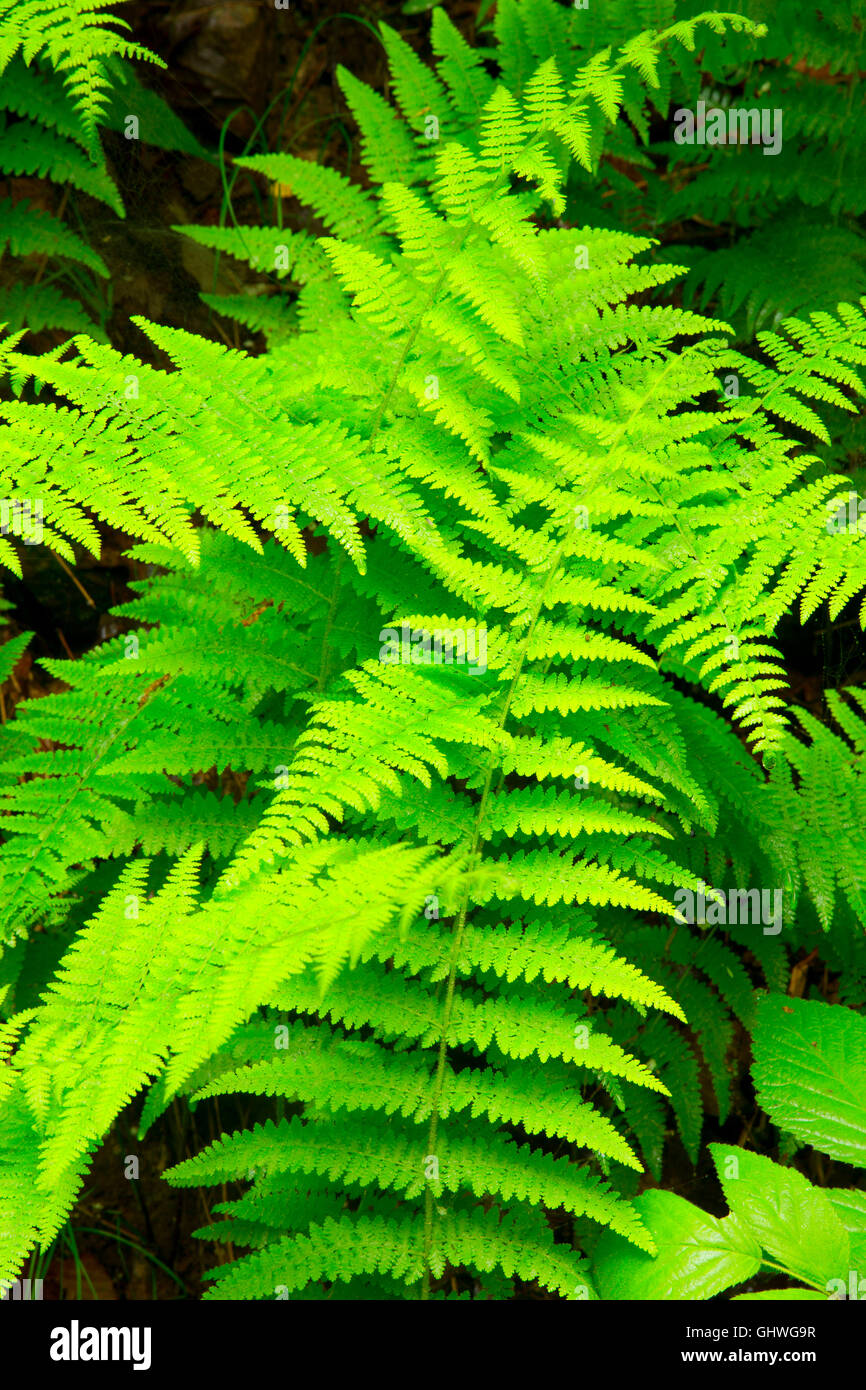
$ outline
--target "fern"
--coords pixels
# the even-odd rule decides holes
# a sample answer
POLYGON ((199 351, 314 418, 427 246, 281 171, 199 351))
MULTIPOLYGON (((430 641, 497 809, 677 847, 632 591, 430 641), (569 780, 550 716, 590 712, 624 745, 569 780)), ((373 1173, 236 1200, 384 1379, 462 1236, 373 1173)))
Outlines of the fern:
POLYGON ((62 10, 51 0, 4 0, 0 6, 0 73, 19 53, 28 65, 44 54, 54 70, 62 74, 68 95, 75 108, 88 143, 95 149, 97 127, 101 123, 109 97, 108 63, 117 56, 161 63, 150 51, 123 38, 116 30, 129 28, 125 21, 100 8, 100 0, 72 0, 62 10))
MULTIPOLYGON (((123 21, 83 0, 60 8, 50 0, 4 0, 0 7, 0 73, 3 77, 0 104, 0 168, 8 179, 23 177, 48 180, 61 188, 55 213, 29 207, 25 200, 0 202, 0 258, 9 252, 24 264, 6 265, 0 290, 0 321, 14 329, 26 326, 33 334, 49 328, 100 335, 81 303, 42 279, 47 263, 57 264, 51 275, 72 279, 64 261, 83 265, 92 277, 107 278, 109 271, 102 257, 63 221, 69 199, 79 193, 100 201, 122 219, 125 214, 119 191, 108 169, 98 134, 99 126, 123 126, 131 107, 141 136, 151 142, 203 156, 205 152, 159 96, 138 82, 126 60, 136 58, 161 63, 151 52, 122 39, 110 25, 125 26, 123 21)), ((95 282, 93 296, 98 302, 103 293, 95 282)))
MULTIPOLYGON (((706 933, 676 917, 674 895, 704 881, 721 889, 783 880, 828 923, 835 903, 802 835, 826 834, 828 811, 809 800, 830 735, 809 725, 809 747, 790 733, 777 629, 791 607, 842 606, 866 587, 858 539, 825 524, 849 480, 818 469, 800 434, 826 441, 825 410, 854 410, 866 340, 861 307, 788 319, 759 339, 763 361, 730 348, 725 323, 648 299, 677 276, 641 235, 566 223, 572 165, 596 170, 608 126, 670 80, 668 46, 694 47, 698 31, 758 33, 738 16, 700 16, 587 55, 560 53, 559 29, 535 22, 552 7, 501 4, 496 18, 504 48, 526 33, 520 59, 497 80, 437 8, 433 75, 386 29, 396 107, 341 73, 370 174, 368 192, 283 154, 248 157, 246 169, 291 189, 322 223, 324 235, 219 227, 195 236, 299 284, 288 315, 274 302, 269 351, 253 356, 137 318, 172 367, 163 371, 86 337, 36 357, 9 339, 2 359, 15 395, 0 406, 8 447, 1 483, 43 500, 45 540, 71 561, 76 543, 97 551, 100 520, 127 532, 145 573, 116 615, 126 629, 77 661, 43 663, 65 690, 26 702, 3 732, 2 982, 10 1052, 0 1105, 0 1278, 53 1238, 74 1203, 93 1153, 121 1109, 146 1086, 143 1131, 181 1094, 197 1106, 226 1093, 259 1097, 254 1128, 222 1137, 170 1173, 172 1183, 252 1183, 222 1207, 222 1237, 251 1251, 213 1271, 212 1298, 439 1296, 453 1281, 493 1298, 519 1280, 574 1300, 604 1293, 587 1265, 591 1224, 650 1262, 663 1241, 630 1198, 644 1166, 659 1174, 669 1102, 687 1153, 699 1153, 704 1067, 720 1117, 729 1113, 727 1045, 753 1022, 755 964, 776 988, 788 953, 747 921, 706 933), (61 964, 24 970, 46 934, 61 964), (441 138, 428 138, 427 106, 441 102, 441 138), (733 370, 750 390, 730 399, 719 384, 733 370)), ((839 726, 853 742, 860 726, 839 701, 839 726)), ((857 902, 851 873, 835 870, 848 904, 857 902)))

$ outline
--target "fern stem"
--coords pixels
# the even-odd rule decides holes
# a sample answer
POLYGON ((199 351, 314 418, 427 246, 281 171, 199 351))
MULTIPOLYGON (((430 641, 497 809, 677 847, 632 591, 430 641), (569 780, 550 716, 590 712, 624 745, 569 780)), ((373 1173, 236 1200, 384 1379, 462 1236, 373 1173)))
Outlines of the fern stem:
MULTIPOLYGON (((448 1036, 456 987, 457 963, 465 929, 469 905, 468 889, 464 895, 453 935, 434 1083, 433 1101, 427 1143, 427 1155, 434 1154, 438 1131, 439 1110, 447 1062, 448 1036)), ((497 726, 502 731, 508 718, 515 689, 522 672, 528 648, 532 640, 549 586, 558 572, 567 543, 564 539, 555 553, 531 614, 526 631, 518 649, 514 672, 504 699, 497 726)), ((429 1260, 433 1229, 433 1195, 428 1181, 425 1197, 423 1261, 424 1265, 421 1300, 429 1301, 431 1268, 429 1260)), ((479 801, 468 856, 471 862, 484 840, 481 829, 496 766, 495 752, 490 759, 484 784, 479 801)))
MULTIPOLYGON (((384 414, 392 396, 409 353, 419 334, 428 310, 432 307, 444 284, 447 274, 447 266, 440 275, 431 290, 424 308, 418 315, 416 322, 408 335, 393 372, 384 396, 380 404, 367 442, 371 444, 380 428, 384 414)), ((462 249, 469 234, 468 228, 458 247, 458 252, 462 249)))
MULTIPOLYGON (((438 1131, 439 1108, 447 1058, 447 1037, 453 1005, 456 982, 456 969, 468 911, 468 891, 462 903, 453 938, 434 1085, 433 1105, 428 1133, 427 1155, 433 1154, 438 1131)), ((503 729, 509 714, 515 688, 526 659, 526 652, 532 640, 548 589, 557 574, 568 545, 567 536, 561 542, 552 560, 529 620, 527 630, 518 648, 514 672, 504 699, 497 727, 503 729)), ((429 1255, 432 1242, 433 1218, 433 1194, 428 1184, 425 1194, 423 1273, 421 1299, 427 1302, 430 1292, 430 1271, 429 1255)), ((493 754, 479 803, 469 853, 471 857, 477 853, 483 838, 480 829, 490 792, 495 766, 493 754)), ((626 432, 632 421, 643 408, 655 388, 656 383, 637 403, 615 433, 609 447, 613 449, 626 432)))
POLYGON ((341 590, 341 576, 344 558, 344 552, 340 550, 335 568, 334 581, 327 615, 324 626, 320 666, 316 684, 317 693, 322 693, 326 685, 330 667, 330 652, 329 639, 333 626, 338 602, 341 590))

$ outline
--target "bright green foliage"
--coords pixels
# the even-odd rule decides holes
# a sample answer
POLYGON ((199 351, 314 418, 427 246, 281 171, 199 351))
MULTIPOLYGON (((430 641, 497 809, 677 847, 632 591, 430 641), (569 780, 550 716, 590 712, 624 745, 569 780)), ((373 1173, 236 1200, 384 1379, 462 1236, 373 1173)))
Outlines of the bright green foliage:
POLYGON ((554 56, 566 81, 590 58, 605 72, 608 45, 630 56, 619 82, 625 120, 606 133, 601 105, 587 113, 584 139, 589 158, 576 157, 569 181, 570 199, 593 224, 648 230, 671 229, 677 252, 693 266, 688 287, 736 318, 746 337, 794 312, 835 308, 838 300, 863 291, 864 237, 858 220, 864 211, 861 128, 864 91, 861 79, 865 13, 862 0, 842 0, 830 6, 803 5, 795 0, 750 0, 749 6, 736 5, 744 22, 689 32, 702 6, 695 0, 609 0, 602 6, 560 6, 553 0, 500 0, 486 34, 510 92, 521 95, 540 62, 554 56), (743 141, 677 144, 674 113, 685 108, 695 112, 699 100, 709 109, 782 113, 781 148, 773 155, 743 141), (683 244, 709 223, 729 232, 730 250, 683 244), (682 43, 654 53, 648 33, 674 23, 682 43))
POLYGON ((596 1253, 595 1273, 602 1297, 609 1300, 631 1299, 650 1300, 690 1300, 710 1298, 759 1272, 761 1249, 748 1227, 733 1213, 720 1220, 706 1214, 685 1199, 671 1192, 651 1188, 634 1202, 653 1235, 659 1253, 656 1258, 642 1256, 638 1251, 635 1259, 619 1238, 602 1239, 596 1253))
MULTIPOLYGON (((431 37, 436 72, 421 63, 408 43, 386 23, 379 26, 389 61, 396 111, 342 67, 337 75, 350 111, 360 129, 364 161, 373 184, 413 184, 427 179, 443 145, 458 141, 462 149, 482 158, 483 168, 537 183, 544 199, 536 214, 545 222, 565 209, 562 180, 583 171, 579 206, 570 220, 596 226, 610 224, 595 196, 585 197, 597 180, 603 149, 620 154, 622 133, 630 129, 624 117, 646 124, 640 114, 649 96, 670 88, 670 75, 701 40, 717 33, 759 36, 763 29, 741 15, 700 12, 674 23, 672 4, 650 4, 645 15, 636 15, 633 3, 605 5, 603 36, 591 18, 548 0, 509 0, 496 6, 495 57, 502 74, 497 84, 483 64, 485 49, 472 50, 441 6, 433 8, 431 37), (547 139, 526 144, 529 137, 545 132, 547 139)), ((262 173, 310 206, 328 229, 341 236, 361 234, 373 249, 370 202, 336 173, 291 156, 277 154, 236 160, 237 167, 262 173)), ((179 228, 196 240, 225 251, 280 279, 288 271, 303 284, 309 277, 309 238, 300 233, 275 239, 287 248, 275 259, 273 232, 236 226, 232 228, 179 228)), ((245 305, 215 298, 213 307, 271 335, 278 333, 279 318, 262 324, 255 300, 245 305)), ((406 204, 406 225, 421 237, 411 204, 406 204)))
MULTIPOLYGON (((797 1170, 743 1149, 712 1143, 711 1151, 731 1214, 719 1222, 676 1194, 649 1189, 634 1203, 656 1243, 656 1256, 641 1253, 612 1231, 603 1236, 595 1252, 594 1274, 603 1299, 705 1299, 751 1279, 762 1270, 785 1274, 796 1286, 738 1294, 739 1299, 862 1298, 864 1286, 858 1280, 866 1245, 866 1193, 855 1189, 817 1188, 797 1170)), ((866 1080, 866 1026, 860 1016, 843 1007, 779 995, 766 995, 760 998, 754 1036, 754 1078, 759 1100, 773 1121, 823 1152, 862 1168, 866 1162, 864 1096, 866 1080)))
MULTIPOLYGON (((699 0, 613 0, 581 8, 548 0, 503 0, 482 32, 511 92, 521 95, 540 62, 554 56, 566 81, 580 65, 593 58, 603 71, 611 52, 629 52, 636 59, 621 72, 622 115, 611 129, 600 105, 586 111, 579 144, 569 144, 567 217, 572 220, 659 237, 657 257, 690 269, 684 285, 685 304, 710 310, 730 321, 746 352, 758 330, 777 327, 786 316, 834 310, 840 301, 859 297, 866 287, 863 156, 863 50, 866 16, 863 0, 841 0, 828 6, 789 0, 753 0, 735 5, 745 23, 698 29, 689 43, 688 28, 703 7, 699 0), (710 123, 707 142, 677 143, 678 113, 697 114, 700 101, 709 122, 714 110, 735 121, 733 137, 718 144, 710 123), (677 24, 683 39, 648 56, 647 32, 677 24), (773 153, 747 141, 765 123, 773 153)), ((823 413, 834 442, 821 455, 842 462, 863 451, 862 420, 846 422, 832 410, 823 413)))
POLYGON ((67 92, 88 142, 93 150, 97 151, 97 128, 101 124, 109 98, 109 64, 118 56, 128 59, 134 58, 162 64, 150 51, 125 39, 116 30, 129 30, 128 23, 101 7, 102 0, 69 0, 61 7, 53 0, 0 0, 0 73, 4 73, 11 60, 20 54, 27 65, 44 56, 54 71, 62 75, 67 92))
MULTIPOLYGON (((829 925, 832 904, 808 866, 800 766, 818 755, 789 733, 776 631, 783 615, 861 594, 866 568, 857 535, 826 525, 849 480, 827 475, 795 431, 826 441, 825 407, 851 410, 866 352, 866 315, 856 306, 787 321, 761 339, 764 363, 728 348, 725 324, 646 299, 677 272, 644 261, 646 237, 567 223, 566 179, 573 160, 595 167, 600 135, 657 76, 669 44, 695 45, 696 20, 579 61, 530 47, 524 78, 496 82, 438 8, 434 20, 435 75, 386 29, 396 108, 345 73, 340 80, 360 130, 371 190, 281 153, 247 159, 249 171, 290 186, 325 226, 319 237, 264 229, 203 229, 197 237, 301 286, 259 357, 138 319, 174 368, 163 372, 87 338, 35 358, 7 344, 3 484, 44 500, 45 541, 72 560, 72 541, 97 549, 95 516, 133 535, 145 574, 120 616, 130 628, 77 661, 44 663, 67 689, 24 704, 2 734, 7 841, 0 848, 0 971, 10 1050, 0 1111, 0 1278, 63 1224, 96 1146, 128 1099, 149 1084, 144 1129, 178 1096, 253 1095, 265 1120, 221 1139, 170 1173, 172 1183, 250 1182, 215 1234, 252 1252, 214 1270, 213 1298, 415 1297, 455 1271, 483 1297, 521 1280, 576 1300, 626 1285, 590 1276, 577 1223, 602 1227, 615 1263, 626 1244, 647 1280, 657 1246, 664 1261, 672 1208, 627 1200, 645 1166, 658 1175, 669 1100, 687 1152, 699 1152, 704 1064, 720 1115, 729 1107, 726 1056, 735 1021, 751 1028, 755 1001, 742 947, 777 989, 788 971, 786 947, 752 922, 712 931, 674 918, 675 891, 785 881, 787 928, 801 900, 829 925), (425 108, 439 102, 440 139, 427 138, 425 108), (732 399, 721 384, 733 372, 750 388, 732 399), (555 1241, 550 1212, 571 1224, 555 1241), (34 402, 31 381, 55 394, 34 402)), ((698 1297, 750 1277, 778 1236, 696 1215, 695 1242, 715 1252, 698 1297)), ((828 1198, 819 1220, 848 1232, 828 1198)), ((811 1252, 785 1267, 814 1276, 811 1252)), ((699 32, 728 30, 724 17, 707 16, 699 32)))
MULTIPOLYGON (((68 222, 68 207, 82 193, 107 205, 121 219, 124 208, 99 140, 98 127, 112 126, 131 138, 203 156, 205 152, 161 98, 138 81, 126 59, 135 58, 162 64, 151 52, 121 38, 110 25, 128 27, 120 19, 87 0, 65 0, 61 8, 52 0, 0 0, 0 171, 5 179, 42 178, 58 185, 54 212, 31 207, 26 200, 0 199, 0 259, 5 261, 0 289, 0 324, 37 333, 46 328, 103 336, 84 307, 101 306, 105 291, 99 282, 110 274, 102 258, 68 222), (70 288, 84 298, 71 298, 70 288), (9 256, 22 259, 10 265, 9 256)), ((97 317, 105 318, 105 310, 96 307, 97 317)))
POLYGON ((101 201, 122 217, 123 205, 102 157, 91 149, 87 132, 69 96, 51 73, 42 73, 16 57, 2 74, 2 109, 0 113, 0 163, 6 178, 40 176, 66 188, 58 194, 55 215, 5 197, 0 204, 0 247, 5 261, 3 286, 0 290, 0 319, 14 328, 25 326, 36 333, 47 326, 63 328, 72 333, 93 327, 80 302, 66 295, 56 284, 65 261, 85 267, 85 280, 109 275, 103 259, 62 220, 70 193, 77 190, 101 201), (30 258, 14 268, 8 264, 8 256, 30 258), (43 272, 50 261, 52 269, 47 279, 43 272))
POLYGON ((702 254, 694 248, 694 283, 703 283, 705 297, 721 284, 721 312, 743 311, 738 321, 747 336, 754 327, 772 326, 787 313, 836 307, 840 282, 846 298, 863 283, 866 242, 860 218, 866 209, 863 194, 863 151, 858 132, 863 119, 864 88, 861 79, 865 12, 862 0, 842 0, 829 6, 800 5, 792 0, 758 0, 747 7, 751 18, 765 22, 768 34, 756 45, 736 36, 722 44, 712 38, 703 57, 703 70, 715 76, 732 73, 713 89, 707 83, 700 95, 710 104, 781 114, 782 148, 772 156, 749 146, 662 146, 678 162, 677 190, 664 216, 673 220, 698 216, 729 226, 737 250, 736 264, 730 251, 702 254))
POLYGON ((837 1159, 866 1169, 866 1020, 850 1010, 814 1001, 771 995, 761 999, 754 1035, 754 1078, 760 1104, 777 1124, 800 1140, 837 1159))
MULTIPOLYGON (((765 1264, 799 1283, 794 1289, 772 1290, 769 1297, 805 1296, 827 1298, 840 1278, 847 1288, 851 1246, 846 1228, 825 1191, 812 1185, 795 1169, 782 1167, 763 1156, 713 1143, 711 1150, 731 1213, 721 1220, 708 1216, 679 1195, 650 1189, 634 1202, 659 1248, 656 1257, 643 1254, 612 1233, 603 1237, 596 1252, 594 1271, 602 1297, 610 1299, 705 1299, 754 1278, 765 1264)), ((746 1294, 738 1297, 763 1298, 763 1293, 746 1294)))

